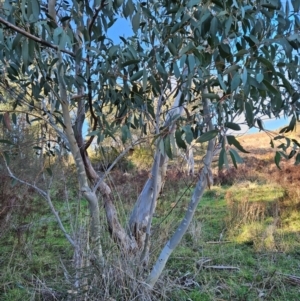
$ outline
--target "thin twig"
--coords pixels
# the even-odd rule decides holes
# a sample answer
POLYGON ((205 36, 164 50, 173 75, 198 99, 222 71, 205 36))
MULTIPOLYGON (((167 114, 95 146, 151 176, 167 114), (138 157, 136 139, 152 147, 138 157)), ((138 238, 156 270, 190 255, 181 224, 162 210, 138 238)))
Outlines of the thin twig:
POLYGON ((71 237, 67 232, 63 225, 58 213, 55 209, 50 197, 49 192, 47 192, 28 182, 20 179, 13 174, 8 165, 2 153, 1 154, 3 157, 4 163, 8 172, 10 177, 24 185, 25 185, 32 188, 40 194, 47 202, 52 212, 56 219, 61 230, 65 236, 66 238, 75 249, 76 245, 74 241, 71 237))
POLYGON ((240 268, 232 266, 215 265, 210 265, 212 266, 203 266, 203 268, 208 269, 223 270, 240 270, 240 268))
POLYGON ((206 244, 220 244, 231 243, 231 241, 207 241, 206 244))

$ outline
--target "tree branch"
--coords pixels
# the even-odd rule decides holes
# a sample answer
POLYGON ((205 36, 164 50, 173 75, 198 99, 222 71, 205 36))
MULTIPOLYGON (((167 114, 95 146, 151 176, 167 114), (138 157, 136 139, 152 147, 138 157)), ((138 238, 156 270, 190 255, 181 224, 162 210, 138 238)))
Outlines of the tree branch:
MULTIPOLYGON (((158 193, 158 186, 159 172, 160 160, 162 155, 160 149, 159 151, 159 147, 157 147, 152 177, 153 177, 153 188, 152 186, 153 193, 151 202, 149 218, 146 229, 146 234, 145 238, 144 247, 141 256, 141 261, 144 265, 148 263, 148 259, 150 244, 150 233, 152 222, 154 211, 155 210, 158 193)), ((163 97, 164 91, 162 90, 159 98, 158 101, 155 119, 156 124, 155 129, 155 134, 158 135, 160 134, 160 117, 163 99, 163 97)), ((157 146, 158 146, 162 137, 159 137, 157 141, 157 146)))
POLYGON ((99 7, 95 9, 95 14, 94 14, 90 23, 88 26, 89 37, 91 37, 91 32, 93 25, 94 24, 97 17, 99 13, 104 7, 106 5, 105 0, 102 0, 100 5, 99 7))
MULTIPOLYGON (((97 117, 94 112, 92 106, 91 78, 90 65, 90 58, 88 53, 87 55, 88 64, 87 67, 89 72, 88 73, 89 75, 87 80, 88 94, 88 100, 89 108, 92 118, 94 122, 93 124, 92 131, 95 131, 97 127, 98 121, 97 117)), ((95 10, 95 14, 94 14, 90 23, 88 26, 89 40, 89 47, 91 47, 91 42, 92 28, 100 11, 104 8, 105 4, 105 0, 102 0, 100 6, 95 10)), ((91 144, 95 136, 93 134, 85 144, 84 146, 84 150, 87 150, 88 148, 91 144)))
MULTIPOLYGON (((89 71, 89 76, 87 81, 88 87, 88 100, 89 108, 92 118, 94 122, 93 121, 93 126, 92 131, 95 131, 97 127, 98 121, 97 117, 94 112, 93 109, 92 104, 92 100, 91 83, 91 78, 90 73, 89 71)), ((95 136, 96 135, 92 135, 86 143, 84 147, 84 148, 86 151, 91 144, 95 136)), ((88 67, 89 69, 89 65, 88 63, 88 67)), ((89 58, 88 59, 89 61, 89 58)))
MULTIPOLYGON (((0 23, 4 24, 5 25, 9 28, 21 34, 26 37, 43 45, 53 49, 57 51, 60 51, 69 55, 75 58, 76 56, 76 54, 71 51, 63 49, 59 49, 59 47, 44 40, 29 33, 23 29, 20 28, 16 26, 4 19, 0 17, 0 23)), ((85 59, 83 58, 84 61, 88 62, 87 59, 85 59)))
POLYGON ((59 226, 64 235, 71 245, 75 248, 76 246, 75 242, 67 232, 63 225, 63 224, 61 220, 57 211, 56 211, 48 191, 46 194, 46 192, 39 188, 37 186, 30 183, 22 180, 15 176, 10 169, 4 157, 3 156, 4 163, 8 172, 10 177, 24 185, 25 185, 32 188, 40 194, 47 202, 51 210, 53 215, 54 215, 59 226))
POLYGON ((93 192, 96 192, 98 188, 105 178, 114 167, 119 161, 121 159, 127 154, 130 149, 136 145, 137 145, 143 141, 144 139, 140 138, 142 139, 140 139, 136 141, 124 150, 113 162, 105 172, 99 179, 96 184, 95 184, 93 188, 93 192))

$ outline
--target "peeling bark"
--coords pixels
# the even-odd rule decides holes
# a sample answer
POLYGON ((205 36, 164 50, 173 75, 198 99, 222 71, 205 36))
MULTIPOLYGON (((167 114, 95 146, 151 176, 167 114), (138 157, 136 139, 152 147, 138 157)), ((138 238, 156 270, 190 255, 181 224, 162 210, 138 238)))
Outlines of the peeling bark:
MULTIPOLYGON (((143 249, 144 244, 146 235, 147 226, 150 218, 151 206, 153 200, 153 196, 155 181, 154 175, 156 171, 155 170, 155 163, 152 168, 151 173, 139 197, 131 214, 129 222, 131 232, 135 238, 140 249, 143 249)), ((163 185, 163 179, 165 178, 166 170, 166 165, 168 161, 168 157, 161 154, 159 150, 157 149, 155 157, 155 161, 158 166, 157 179, 156 184, 157 188, 156 198, 154 201, 154 209, 156 206, 157 198, 158 194, 161 190, 163 185)))
MULTIPOLYGON (((163 187, 168 162, 168 158, 167 154, 162 154, 159 149, 158 144, 161 138, 156 141, 156 151, 153 164, 149 178, 145 184, 142 191, 139 196, 134 208, 131 214, 129 222, 129 227, 132 234, 135 238, 140 249, 143 249, 146 237, 147 228, 148 224, 151 219, 156 207, 158 195, 163 187), (158 164, 158 171, 157 176, 153 177, 156 175, 156 164, 158 164), (156 191, 155 200, 153 200, 153 192, 156 191), (152 203, 154 207, 152 209, 152 203)), ((182 87, 178 93, 171 109, 168 113, 163 127, 169 127, 169 134, 172 135, 175 129, 175 122, 182 114, 185 103, 181 104, 180 102, 182 94, 182 90, 187 86, 183 83, 182 87)), ((187 73, 187 68, 184 72, 187 73)))
POLYGON ((193 147, 191 144, 186 151, 185 155, 187 163, 187 171, 188 175, 193 176, 194 176, 194 162, 193 147))
MULTIPOLYGON (((121 249, 124 253, 133 253, 136 251, 137 247, 135 240, 130 237, 124 228, 120 223, 118 217, 117 212, 112 199, 112 195, 110 187, 103 181, 101 181, 97 189, 100 193, 103 199, 103 203, 106 214, 109 230, 113 238, 117 243, 121 249)), ((100 179, 100 177, 92 165, 84 146, 84 141, 82 135, 82 128, 85 117, 84 107, 84 103, 81 99, 78 103, 78 109, 76 121, 74 126, 76 135, 75 136, 78 145, 80 149, 81 155, 84 165, 85 170, 88 178, 92 185, 95 185, 100 179)), ((98 199, 97 202, 97 209, 95 205, 89 209, 94 210, 98 212, 97 214, 99 215, 99 210, 98 199)))
MULTIPOLYGON (((135 240, 130 237, 126 231, 122 226, 119 221, 118 217, 117 212, 112 199, 112 195, 110 187, 102 180, 99 186, 98 185, 98 190, 103 198, 103 202, 110 233, 115 241, 117 242, 123 252, 128 254, 136 251, 137 247, 135 240)), ((95 171, 89 159, 87 152, 83 150, 82 155, 83 159, 88 178, 94 184, 98 182, 100 178, 98 174, 95 171)))

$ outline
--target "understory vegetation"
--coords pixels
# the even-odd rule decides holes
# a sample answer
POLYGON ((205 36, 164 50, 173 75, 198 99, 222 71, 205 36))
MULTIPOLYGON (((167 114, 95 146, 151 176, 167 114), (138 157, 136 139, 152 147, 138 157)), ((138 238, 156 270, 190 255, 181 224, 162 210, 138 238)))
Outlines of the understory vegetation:
MULTIPOLYGON (((171 256, 163 275, 154 290, 148 291, 140 284, 147 270, 121 257, 109 234, 103 238, 103 249, 107 250, 107 264, 102 268, 108 271, 100 271, 96 264, 85 264, 79 276, 87 280, 86 287, 80 290, 80 294, 71 287, 78 276, 73 267, 73 251, 60 230, 46 203, 31 190, 12 181, 3 173, 1 177, 0 183, 1 205, 0 209, 0 299, 4 301, 47 300, 81 300, 88 296, 86 300, 191 300, 195 301, 214 300, 299 300, 300 287, 300 182, 299 167, 291 165, 288 161, 281 164, 282 171, 268 161, 273 160, 273 154, 267 150, 261 150, 253 148, 251 153, 243 156, 244 162, 238 169, 231 167, 220 172, 214 169, 214 185, 205 193, 187 233, 179 246, 171 256)), ((151 257, 155 259, 160 250, 159 246, 164 244, 182 218, 198 175, 193 178, 186 175, 178 158, 173 160, 167 172, 166 181, 153 219, 151 257)), ((149 174, 143 167, 147 162, 149 148, 136 150, 126 158, 126 168, 115 168, 110 175, 110 182, 121 220, 125 223, 129 211, 140 192, 149 174)), ((65 187, 76 187, 76 176, 73 163, 64 158, 52 165, 52 170, 58 174, 51 189, 55 197, 53 201, 57 211, 64 217, 63 222, 71 226, 75 224, 84 232, 88 229, 85 216, 89 214, 87 202, 82 201, 76 190, 70 191, 65 187), (67 172, 62 174, 60 164, 65 164, 67 172), (73 221, 75 215, 78 220, 73 221)))

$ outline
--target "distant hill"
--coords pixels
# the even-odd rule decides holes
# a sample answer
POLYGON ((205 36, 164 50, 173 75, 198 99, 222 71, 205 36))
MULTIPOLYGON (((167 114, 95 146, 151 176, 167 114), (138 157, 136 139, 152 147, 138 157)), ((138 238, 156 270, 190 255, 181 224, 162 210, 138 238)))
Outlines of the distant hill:
MULTIPOLYGON (((271 151, 272 151, 272 149, 270 143, 271 139, 275 138, 277 136, 283 134, 279 134, 281 128, 279 129, 274 131, 262 132, 250 134, 246 134, 242 136, 238 137, 239 142, 241 143, 244 148, 245 149, 249 151, 260 152, 260 150, 271 151)), ((295 131, 284 134, 287 137, 296 139, 300 144, 300 122, 297 122, 295 131)))

